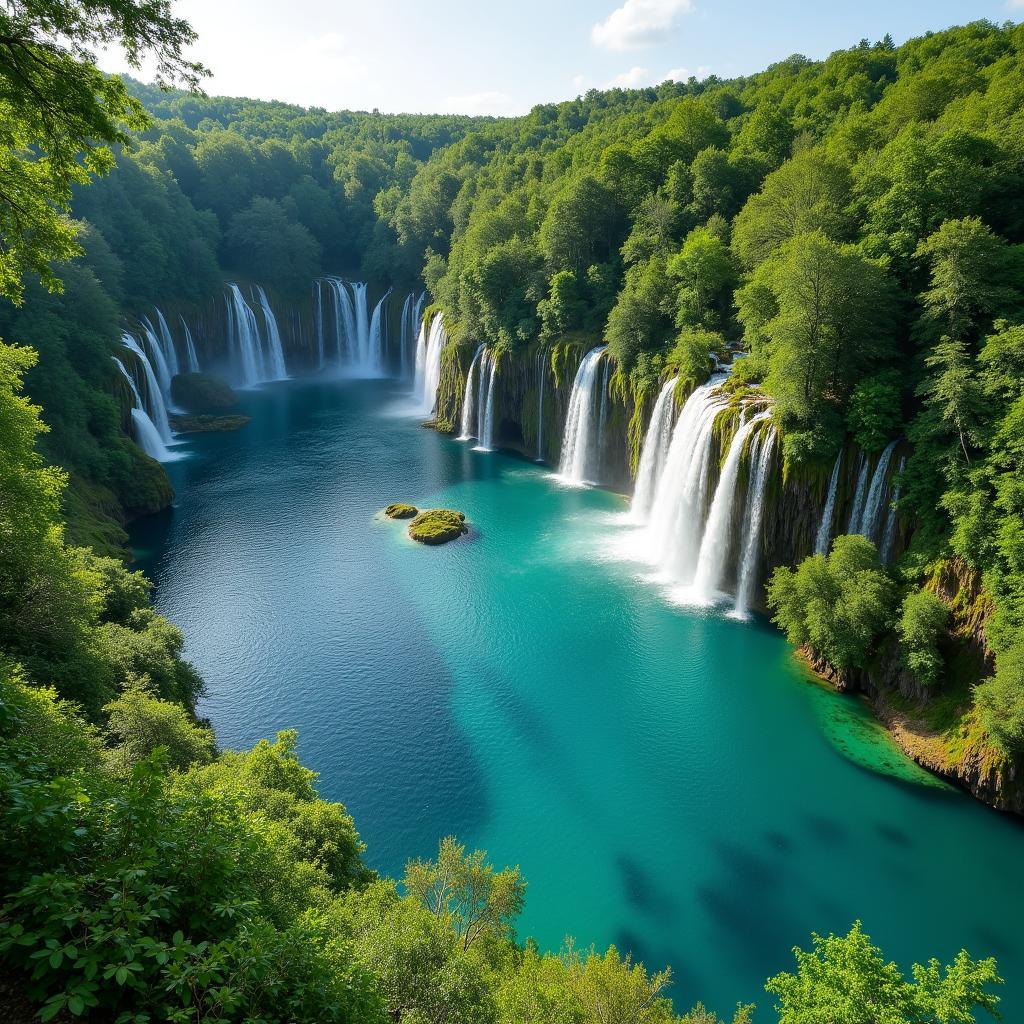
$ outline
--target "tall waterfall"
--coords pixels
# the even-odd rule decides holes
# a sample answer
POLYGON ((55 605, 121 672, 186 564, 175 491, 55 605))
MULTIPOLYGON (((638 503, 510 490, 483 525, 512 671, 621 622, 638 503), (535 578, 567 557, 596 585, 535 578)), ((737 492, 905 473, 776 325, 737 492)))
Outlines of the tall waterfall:
POLYGON ((535 462, 544 462, 543 432, 544 422, 544 406, 545 388, 547 376, 547 351, 542 348, 538 355, 538 374, 539 378, 538 387, 538 421, 536 455, 535 462))
POLYGON ((287 373, 282 344, 276 318, 271 308, 263 288, 257 285, 255 288, 264 318, 266 330, 266 342, 264 346, 264 362, 267 375, 265 379, 274 380, 279 380, 287 377, 287 373))
POLYGON ((494 396, 496 372, 496 360, 493 354, 488 351, 481 365, 481 385, 485 374, 487 378, 487 386, 480 409, 481 426, 479 433, 479 443, 476 450, 487 452, 494 451, 494 420, 495 400, 494 396))
POLYGON ((683 407, 675 427, 661 473, 656 483, 647 526, 644 532, 644 552, 646 557, 671 582, 689 583, 692 579, 699 551, 706 505, 715 417, 727 406, 727 399, 718 388, 726 376, 718 375, 693 392, 683 407))
POLYGON ((746 619, 758 580, 759 553, 764 515, 766 492, 776 435, 775 428, 770 425, 758 432, 751 447, 750 458, 751 469, 748 484, 746 504, 744 511, 736 600, 733 611, 735 617, 746 619))
POLYGON ((415 362, 415 347, 418 329, 427 292, 420 292, 418 296, 414 293, 410 293, 406 298, 402 310, 399 345, 399 371, 401 379, 406 380, 413 374, 415 362))
POLYGON ((156 374, 144 349, 131 334, 124 332, 122 336, 122 343, 124 347, 133 352, 142 368, 145 379, 145 401, 141 397, 141 390, 133 377, 132 381, 135 393, 140 396, 139 404, 156 430, 163 444, 168 444, 174 436, 170 426, 167 408, 156 374))
POLYGON ((317 345, 317 366, 320 370, 325 366, 326 358, 326 340, 324 330, 323 305, 323 283, 319 278, 313 281, 313 307, 314 329, 317 345))
POLYGON ((367 303, 367 284, 363 282, 351 282, 350 286, 353 294, 353 303, 356 321, 356 335, 358 346, 355 363, 361 369, 370 369, 370 354, 371 350, 369 330, 369 313, 367 303))
POLYGON ((815 550, 816 554, 824 555, 828 553, 833 518, 843 454, 841 450, 836 459, 830 478, 826 501, 823 512, 822 518, 816 538, 815 550))
MULTIPOLYGON (((386 374, 388 365, 387 322, 387 301, 391 293, 391 288, 379 299, 371 312, 368 307, 368 289, 366 283, 346 281, 336 277, 318 279, 314 285, 314 321, 317 338, 318 357, 321 367, 331 363, 357 376, 380 376, 386 374)), ((403 308, 403 320, 407 312, 403 308)))
POLYGON ((645 438, 639 465, 631 508, 631 518, 638 523, 646 522, 650 514, 655 492, 655 488, 664 467, 672 437, 672 425, 674 406, 674 392, 678 379, 674 377, 665 383, 656 401, 645 438))
MULTIPOLYGON (((897 485, 891 498, 880 551, 880 557, 883 563, 888 564, 892 559, 895 542, 897 519, 897 507, 901 494, 901 487, 897 485)), ((903 456, 896 470, 897 476, 903 472, 906 460, 903 456)))
POLYGON ((139 391, 134 379, 120 359, 111 357, 130 386, 133 397, 133 406, 131 413, 133 432, 137 443, 151 457, 160 462, 170 461, 173 457, 159 430, 147 412, 139 391))
POLYGON ((887 488, 888 469, 894 451, 899 440, 890 443, 882 453, 874 472, 860 519, 855 531, 872 540, 876 539, 879 518, 887 488))
POLYGON ((761 413, 740 427, 735 433, 722 469, 704 531, 694 577, 693 592, 695 599, 703 603, 711 603, 719 597, 726 578, 734 536, 734 516, 740 464, 747 440, 761 422, 768 418, 769 413, 761 413))
POLYGON ((161 392, 165 401, 170 401, 171 381, 177 370, 177 362, 172 345, 170 351, 174 360, 174 368, 173 372, 162 341, 152 323, 147 317, 143 316, 140 321, 143 343, 148 355, 147 362, 154 371, 161 392))
POLYGON ((853 504, 847 526, 846 534, 851 534, 859 532, 859 526, 866 496, 868 480, 868 467, 869 461, 863 450, 858 457, 858 473, 853 504))
POLYGON ((172 378, 180 372, 178 359, 173 340, 169 328, 162 312, 158 307, 154 307, 157 320, 158 331, 161 350, 170 372, 172 378))
POLYGON ((471 362, 467 375, 463 398, 461 414, 460 434, 457 440, 467 441, 479 434, 474 410, 479 403, 475 403, 476 396, 475 381, 480 361, 485 349, 484 345, 479 345, 471 362))
POLYGON ((200 365, 192 334, 183 316, 180 316, 180 318, 184 333, 188 366, 188 371, 193 373, 200 372, 200 365))
POLYGON ((606 346, 600 346, 587 353, 581 362, 574 380, 566 422, 559 471, 560 478, 566 483, 577 485, 595 482, 600 470, 599 460, 600 452, 595 442, 600 428, 600 408, 595 411, 595 394, 601 374, 602 356, 606 350, 606 346))
POLYGON ((436 406, 437 392, 440 379, 440 367, 442 351, 447 341, 447 336, 444 326, 443 315, 439 312, 433 317, 428 331, 426 324, 421 324, 417 345, 416 372, 413 393, 418 402, 417 415, 431 416, 436 406))
POLYGON ((367 371, 376 374, 384 374, 387 370, 387 330, 386 303, 393 289, 389 288, 378 301, 373 310, 370 320, 368 332, 368 347, 365 364, 367 371))

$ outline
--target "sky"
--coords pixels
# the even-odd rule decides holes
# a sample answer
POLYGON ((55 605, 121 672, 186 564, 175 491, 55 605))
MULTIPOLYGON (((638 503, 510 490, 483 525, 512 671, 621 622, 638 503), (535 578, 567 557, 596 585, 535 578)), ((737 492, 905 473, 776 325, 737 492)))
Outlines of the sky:
MULTIPOLYGON (((751 73, 797 52, 817 60, 866 38, 874 42, 888 32, 898 44, 915 35, 982 18, 998 22, 1024 19, 1024 0, 771 0, 430 0, 174 0, 175 13, 189 20, 200 36, 190 53, 214 73, 204 86, 207 93, 279 100, 331 109, 512 115, 524 113, 537 103, 565 100, 593 88, 636 87, 714 74, 724 78, 751 73)), ((100 54, 100 65, 109 72, 127 71, 148 81, 150 73, 132 71, 116 51, 100 54)))

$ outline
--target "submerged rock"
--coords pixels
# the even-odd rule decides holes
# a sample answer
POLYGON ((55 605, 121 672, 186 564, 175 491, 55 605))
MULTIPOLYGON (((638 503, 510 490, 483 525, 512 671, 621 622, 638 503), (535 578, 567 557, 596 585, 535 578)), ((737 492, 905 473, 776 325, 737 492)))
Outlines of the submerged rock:
POLYGON ((452 541, 468 532, 463 513, 448 509, 434 509, 419 513, 410 523, 408 531, 411 538, 421 543, 429 545, 438 545, 452 541))
POLYGON ((399 503, 394 503, 387 506, 384 510, 384 515, 392 519, 410 519, 416 516, 419 511, 417 507, 409 504, 399 503))

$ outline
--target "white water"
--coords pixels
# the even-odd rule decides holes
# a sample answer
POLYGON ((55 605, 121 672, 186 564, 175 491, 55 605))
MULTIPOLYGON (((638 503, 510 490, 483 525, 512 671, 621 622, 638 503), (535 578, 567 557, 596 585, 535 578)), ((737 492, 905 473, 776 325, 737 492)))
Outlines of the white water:
POLYGON ((832 522, 834 512, 843 453, 841 450, 837 457, 831 474, 825 506, 816 539, 815 554, 825 555, 828 553, 832 522))
POLYGON ((868 459, 864 452, 860 452, 858 463, 859 468, 854 500, 847 526, 846 533, 851 534, 859 532, 859 525, 861 518, 867 489, 868 475, 868 459))
POLYGON ((664 467, 672 437, 672 424, 674 408, 674 391, 678 378, 673 378, 665 383, 656 401, 645 438, 638 469, 631 509, 631 517, 634 522, 645 523, 649 517, 655 494, 655 489, 664 467))
POLYGON ((758 432, 751 449, 751 465, 743 523, 743 533, 740 546, 740 557, 736 600, 732 614, 738 618, 747 618, 758 580, 759 554, 765 507, 765 500, 776 435, 774 427, 770 425, 758 432))
POLYGON ((180 316, 185 338, 188 367, 189 372, 200 372, 200 366, 193 338, 187 323, 182 315, 180 316))
POLYGON ((399 370, 400 378, 404 380, 408 375, 408 350, 412 343, 415 327, 415 323, 413 319, 413 312, 415 305, 415 294, 409 293, 403 303, 400 320, 399 355, 400 366, 399 370))
POLYGON ((253 386, 263 381, 266 377, 265 363, 257 321, 253 311, 245 300, 237 284, 229 283, 226 299, 228 313, 229 345, 234 363, 237 383, 244 387, 253 386))
POLYGON ((899 440, 890 443, 882 453, 875 469, 859 523, 855 532, 875 541, 879 518, 887 488, 888 469, 894 451, 899 440))
POLYGON ((734 517, 740 464, 746 441, 761 422, 768 418, 769 413, 761 413, 737 429, 723 465, 702 538, 692 590, 693 599, 700 603, 712 603, 721 597, 735 536, 734 517))
MULTIPOLYGON (((891 499, 880 552, 880 557, 883 563, 887 564, 892 561, 895 539, 897 520, 897 505, 901 496, 901 488, 897 485, 891 499)), ((897 475, 901 474, 905 466, 905 457, 900 460, 896 471, 897 475)))
POLYGON ((264 355, 265 380, 281 380, 287 378, 287 373, 282 344, 276 318, 271 308, 263 288, 257 285, 255 288, 264 318, 266 330, 266 341, 263 347, 264 355))
POLYGON ((479 345, 471 362, 467 375, 463 398, 463 404, 461 414, 460 434, 457 440, 464 441, 472 439, 476 434, 477 427, 474 414, 475 408, 475 394, 474 383, 481 357, 485 350, 483 345, 479 345))
POLYGON ((124 332, 121 337, 123 346, 133 352, 142 368, 146 383, 146 395, 143 401, 137 382, 132 378, 133 389, 138 399, 138 407, 146 413, 147 417, 153 425, 161 441, 165 445, 170 443, 173 437, 166 406, 156 375, 145 351, 131 334, 124 332))
POLYGON ((155 374, 161 394, 167 403, 170 399, 171 382, 173 375, 167 357, 163 349, 163 345, 152 323, 147 317, 143 316, 140 322, 142 332, 143 344, 147 352, 147 362, 152 368, 155 374))
POLYGON ((538 406, 538 423, 536 456, 535 462, 544 462, 543 432, 544 422, 544 402, 547 373, 547 352, 542 349, 538 355, 538 370, 539 378, 538 389, 539 393, 538 406))
POLYGON ((387 371, 387 328, 386 303, 393 289, 389 288, 374 307, 370 320, 368 335, 368 347, 365 366, 367 372, 377 375, 384 375, 387 371))
POLYGON ((642 538, 642 557, 656 567, 667 582, 688 584, 692 580, 702 536, 710 469, 714 421, 728 402, 718 387, 726 376, 717 375, 693 392, 684 405, 672 434, 672 440, 656 485, 647 525, 642 538))
POLYGON ((579 486, 595 482, 599 471, 599 450, 594 442, 600 427, 600 422, 595 426, 594 420, 600 418, 600 410, 595 414, 595 392, 600 375, 602 356, 607 346, 600 346, 588 352, 581 362, 574 380, 566 422, 558 476, 564 483, 579 486))
POLYGON ((417 348, 416 371, 413 393, 417 403, 415 410, 417 415, 430 416, 436 407, 437 391, 440 379, 440 367, 442 351, 447 341, 447 335, 444 327, 443 316, 440 312, 433 317, 428 331, 425 323, 421 325, 417 348))
MULTIPOLYGON (((380 298, 371 312, 368 307, 366 283, 345 281, 335 277, 327 277, 314 282, 314 317, 320 366, 333 364, 348 375, 366 377, 381 377, 388 373, 387 301, 391 293, 391 288, 380 298)), ((411 295, 403 308, 401 331, 406 331, 405 325, 411 306, 411 295)), ((405 359, 405 340, 403 336, 400 358, 405 359)))
POLYGON ((133 405, 131 415, 135 440, 149 456, 161 462, 171 461, 174 457, 169 450, 158 430, 146 411, 135 381, 121 360, 116 357, 111 357, 128 383, 133 396, 133 405))
POLYGON ((475 450, 486 452, 494 451, 494 413, 495 403, 494 396, 496 372, 496 361, 493 354, 487 351, 485 362, 481 366, 481 384, 485 371, 487 378, 487 390, 480 408, 481 426, 479 432, 479 443, 475 450))

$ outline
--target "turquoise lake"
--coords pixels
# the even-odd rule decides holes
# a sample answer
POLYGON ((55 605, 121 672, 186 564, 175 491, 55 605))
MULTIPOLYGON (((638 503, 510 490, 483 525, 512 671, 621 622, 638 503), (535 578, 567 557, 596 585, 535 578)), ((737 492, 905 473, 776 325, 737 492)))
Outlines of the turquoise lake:
POLYGON ((354 816, 374 868, 399 875, 406 858, 431 855, 446 833, 487 852, 497 865, 519 863, 529 886, 519 933, 555 950, 569 934, 582 946, 614 944, 656 969, 671 963, 679 1011, 699 1000, 725 1013, 740 999, 770 1006, 763 979, 792 965, 791 946, 809 946, 811 932, 846 931, 857 917, 887 955, 905 965, 934 956, 948 960, 962 947, 1000 960, 1007 1020, 1024 1018, 1023 827, 932 779, 901 756, 858 700, 839 696, 809 679, 771 626, 673 607, 636 565, 611 555, 621 546, 623 499, 604 491, 562 489, 547 470, 512 456, 479 453, 389 411, 401 400, 390 381, 294 381, 243 394, 241 405, 254 421, 238 433, 198 436, 183 447, 190 456, 168 466, 178 496, 172 511, 143 523, 134 535, 140 564, 155 581, 158 608, 186 632, 186 654, 208 681, 201 711, 213 721, 222 747, 246 747, 281 728, 298 728, 301 758, 319 773, 322 795, 345 802, 354 816), (378 511, 392 500, 459 508, 474 525, 469 537, 440 549, 419 548, 378 511))

